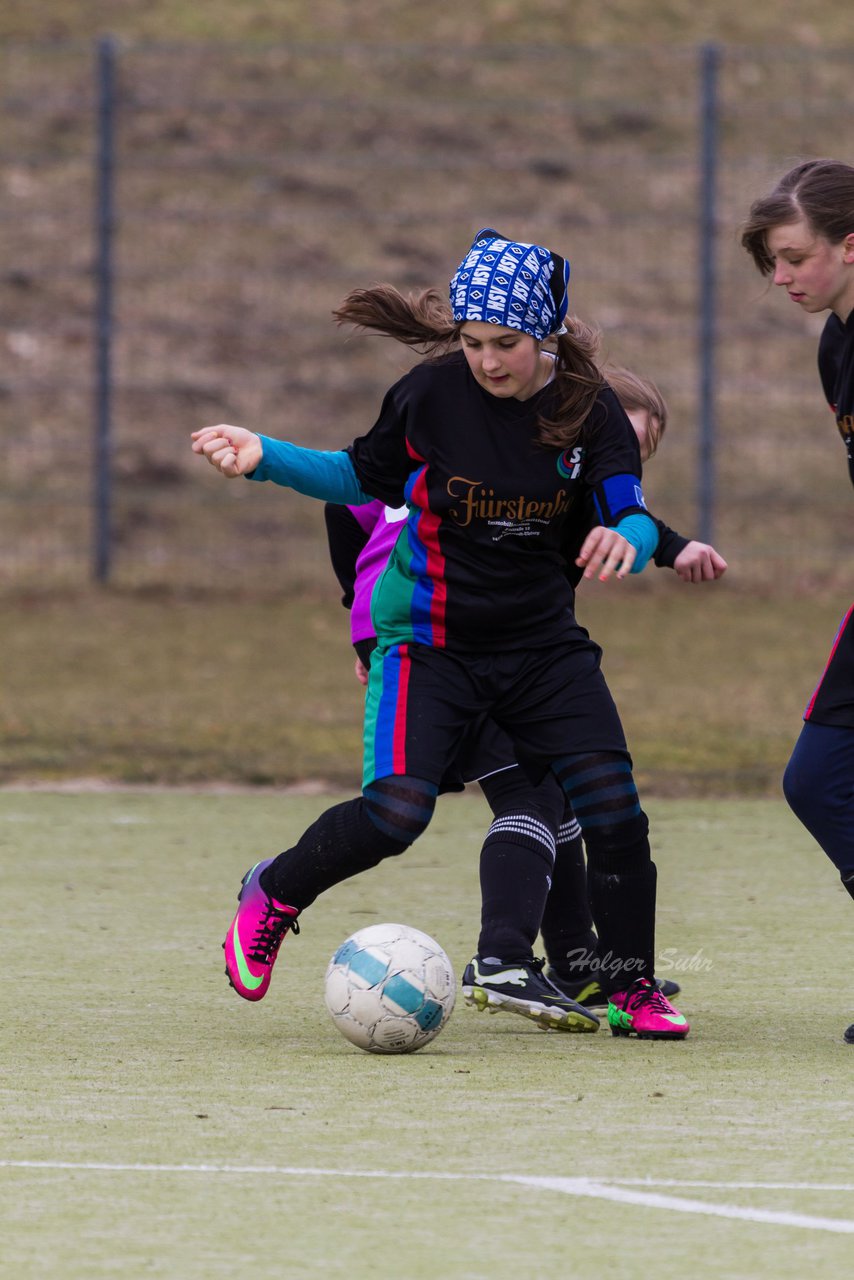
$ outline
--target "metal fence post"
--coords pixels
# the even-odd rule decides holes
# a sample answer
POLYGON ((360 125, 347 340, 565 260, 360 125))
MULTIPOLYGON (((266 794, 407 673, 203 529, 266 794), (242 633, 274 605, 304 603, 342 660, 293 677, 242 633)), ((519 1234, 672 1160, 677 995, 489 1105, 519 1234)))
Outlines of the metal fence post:
POLYGON ((116 41, 111 37, 103 37, 96 43, 96 63, 97 126, 95 191, 95 342, 93 522, 93 572, 95 581, 108 582, 111 567, 112 447, 111 431, 113 304, 113 215, 116 41))
POLYGON ((698 530, 701 541, 712 542, 714 534, 716 493, 716 354, 717 332, 716 259, 716 198, 719 133, 718 89, 721 49, 717 44, 704 44, 700 50, 700 158, 698 259, 699 263, 699 388, 698 421, 699 429, 698 452, 698 530))

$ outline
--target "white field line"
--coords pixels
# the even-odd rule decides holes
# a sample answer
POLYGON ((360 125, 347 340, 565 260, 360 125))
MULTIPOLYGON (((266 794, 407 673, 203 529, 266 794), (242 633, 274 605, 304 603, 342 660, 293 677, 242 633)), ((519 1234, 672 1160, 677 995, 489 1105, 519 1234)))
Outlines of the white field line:
POLYGON ((697 1214, 847 1234, 854 1234, 854 1221, 818 1217, 796 1213, 747 1208, 729 1204, 717 1204, 606 1184, 588 1179, 513 1176, 512 1181, 574 1195, 673 1211, 697 1214))
POLYGON ((651 1187, 698 1188, 733 1190, 750 1189, 767 1190, 833 1192, 854 1193, 854 1183, 773 1182, 767 1181, 720 1181, 702 1180, 656 1179, 645 1177, 643 1178, 605 1178, 596 1180, 607 1184, 614 1183, 621 1186, 651 1187))
POLYGON ((749 1208, 731 1204, 717 1204, 655 1192, 650 1189, 657 1186, 730 1190, 805 1190, 817 1192, 854 1192, 854 1184, 731 1182, 711 1182, 664 1180, 566 1178, 508 1174, 503 1175, 436 1173, 417 1171, 371 1171, 282 1166, 253 1166, 198 1164, 158 1164, 52 1161, 0 1160, 0 1169, 62 1170, 103 1172, 219 1174, 233 1176, 283 1176, 382 1179, 400 1178, 448 1181, 484 1181, 527 1185, 568 1195, 680 1212, 837 1233, 854 1234, 854 1220, 834 1219, 796 1213, 749 1208))

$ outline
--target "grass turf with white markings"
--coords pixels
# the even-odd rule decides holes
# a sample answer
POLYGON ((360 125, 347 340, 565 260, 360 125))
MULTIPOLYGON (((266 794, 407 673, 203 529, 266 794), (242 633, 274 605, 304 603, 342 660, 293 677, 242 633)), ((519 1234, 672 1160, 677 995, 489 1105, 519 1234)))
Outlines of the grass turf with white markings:
POLYGON ((796 1224, 798 1218, 854 1220, 851 1191, 821 1187, 846 1183, 851 1126, 851 1051, 840 1039, 852 1011, 838 963, 840 941, 850 934, 850 907, 824 860, 779 801, 650 802, 660 886, 658 950, 684 984, 680 1005, 694 1027, 686 1044, 649 1044, 542 1032, 518 1018, 484 1018, 460 1004, 439 1039, 415 1056, 375 1059, 340 1038, 322 1005, 323 973, 334 946, 361 924, 396 919, 425 929, 446 946, 459 975, 475 943, 478 920, 477 854, 488 813, 478 797, 444 797, 429 831, 407 855, 334 890, 305 913, 301 937, 286 940, 270 993, 257 1008, 239 1001, 226 986, 219 949, 242 873, 254 859, 286 845, 326 803, 319 797, 112 794, 78 796, 5 792, 0 802, 8 963, 0 1001, 5 1035, 2 1132, 0 1216, 6 1256, 14 1274, 81 1276, 122 1274, 217 1278, 231 1274, 430 1277, 577 1276, 636 1276, 638 1256, 655 1258, 656 1275, 784 1277, 804 1274, 820 1238, 822 1264, 844 1270, 844 1232, 796 1224), (84 1169, 95 1164, 330 1169, 332 1176, 212 1176, 84 1169), (584 1193, 595 1183, 634 1191, 630 1179, 651 1179, 635 1205, 584 1193), (713 1206, 707 1213, 653 1206, 652 1194, 713 1206), (548 1186, 493 1181, 502 1174, 576 1187, 571 1195, 548 1186), (393 1180, 351 1175, 398 1171, 428 1176, 393 1180), (744 1218, 713 1216, 715 1205, 747 1211, 744 1218))

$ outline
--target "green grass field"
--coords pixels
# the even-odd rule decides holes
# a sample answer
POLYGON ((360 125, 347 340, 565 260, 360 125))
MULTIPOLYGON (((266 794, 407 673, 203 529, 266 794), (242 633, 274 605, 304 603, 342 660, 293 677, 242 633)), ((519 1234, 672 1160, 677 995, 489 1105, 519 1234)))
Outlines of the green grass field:
POLYGON ((338 1035, 323 1005, 323 973, 334 946, 362 924, 402 919, 439 937, 459 974, 475 944, 479 904, 476 862, 487 810, 478 797, 445 797, 429 831, 405 857, 335 889, 305 914, 301 936, 288 940, 270 994, 261 1006, 245 1005, 227 989, 219 947, 245 866, 288 843, 327 802, 319 797, 113 793, 68 795, 7 790, 0 795, 6 979, 0 995, 4 1033, 0 1159, 0 1275, 18 1278, 165 1277, 171 1280, 321 1276, 354 1280, 557 1280, 823 1278, 848 1274, 853 1226, 851 1055, 840 1034, 852 1016, 838 950, 851 910, 831 870, 780 800, 654 800, 649 806, 660 873, 658 968, 680 979, 693 1033, 682 1045, 544 1033, 518 1017, 481 1015, 459 1003, 443 1035, 417 1055, 386 1058, 361 1053, 338 1035))
MULTIPOLYGON (((362 701, 318 523, 294 498, 284 523, 273 496, 208 486, 194 506, 186 434, 195 425, 315 410, 326 327, 302 331, 303 314, 324 318, 381 227, 376 271, 419 285, 446 271, 445 237, 469 232, 477 207, 516 221, 521 199, 567 233, 580 265, 576 296, 612 333, 614 356, 650 369, 673 395, 675 432, 649 479, 670 521, 691 528, 694 300, 675 266, 693 260, 696 44, 724 40, 728 123, 721 195, 723 301, 739 324, 764 306, 761 286, 730 258, 737 221, 766 177, 799 155, 839 151, 852 20, 838 0, 783 19, 778 5, 627 0, 408 6, 389 0, 256 0, 199 6, 173 0, 7 0, 0 13, 8 85, 9 313, 16 315, 13 371, 34 398, 10 394, 3 524, 12 590, 1 595, 5 667, 0 713, 0 866, 7 968, 0 994, 0 1280, 689 1280, 837 1280, 849 1274, 854 1217, 852 1064, 851 903, 826 860, 783 804, 778 781, 851 588, 837 533, 851 501, 814 381, 814 340, 769 309, 765 329, 721 360, 721 548, 733 566, 722 584, 693 590, 659 578, 586 591, 578 615, 605 648, 605 671, 624 717, 660 865, 658 972, 679 979, 693 1033, 683 1045, 544 1033, 517 1017, 480 1015, 460 1004, 439 1039, 415 1056, 373 1057, 344 1042, 323 1007, 323 974, 334 947, 361 925, 399 919, 436 935, 461 973, 478 936, 477 856, 488 813, 477 794, 443 798, 429 831, 406 856, 329 892, 286 945, 269 998, 252 1008, 228 990, 219 950, 242 873, 256 859, 284 848, 357 772, 362 701), (121 321, 124 369, 148 389, 120 400, 119 589, 45 589, 59 563, 88 566, 90 533, 86 503, 50 500, 89 466, 89 399, 80 327, 91 311, 91 47, 107 31, 121 41, 121 321), (377 130, 426 162, 424 184, 400 182, 406 167, 337 168, 377 130), (283 291, 280 278, 320 246, 330 277, 283 291), (471 187, 430 177, 457 150, 479 158, 471 187), (585 109, 558 115, 567 170, 551 169, 555 129, 545 103, 569 99, 585 109), (284 395, 277 372, 283 331, 299 377, 284 395), (247 580, 247 546, 273 586, 265 597, 247 580), (290 99, 329 97, 329 115, 295 114, 290 99), (509 181, 501 149, 521 144, 520 182, 509 181), (563 51, 556 62, 518 56, 528 46, 563 51), (282 236, 283 193, 299 234, 282 236), (135 551, 160 575, 134 577, 135 551), (793 393, 776 379, 804 368, 793 393), (647 213, 627 240, 622 218, 647 213), (268 114, 241 116, 257 97, 268 114)), ((370 345, 344 344, 324 412, 307 419, 330 448, 376 390, 379 360, 370 345)))

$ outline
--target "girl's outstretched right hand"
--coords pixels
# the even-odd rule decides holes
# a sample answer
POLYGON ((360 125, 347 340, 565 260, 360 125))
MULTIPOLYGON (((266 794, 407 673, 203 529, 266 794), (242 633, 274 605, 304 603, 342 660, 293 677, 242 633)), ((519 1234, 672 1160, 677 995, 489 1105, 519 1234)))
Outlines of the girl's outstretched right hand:
POLYGON ((263 448, 260 436, 244 428, 223 424, 194 431, 191 436, 193 451, 202 455, 225 476, 231 478, 245 475, 255 470, 262 460, 263 448))

